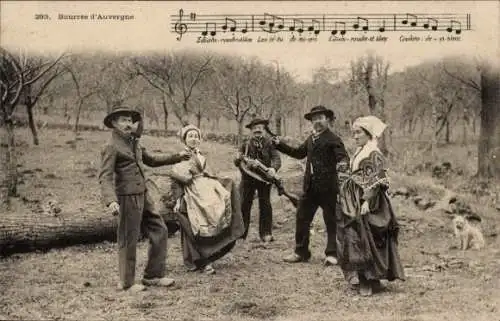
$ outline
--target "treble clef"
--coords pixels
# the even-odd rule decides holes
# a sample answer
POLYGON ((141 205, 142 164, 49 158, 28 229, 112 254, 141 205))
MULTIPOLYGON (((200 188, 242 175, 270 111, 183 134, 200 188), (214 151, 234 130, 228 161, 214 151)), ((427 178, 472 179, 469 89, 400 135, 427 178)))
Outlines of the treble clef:
POLYGON ((187 32, 188 27, 187 26, 185 23, 182 23, 183 11, 183 9, 180 9, 179 14, 179 19, 176 23, 174 27, 176 33, 180 35, 177 38, 178 42, 179 41, 182 39, 182 35, 187 32))

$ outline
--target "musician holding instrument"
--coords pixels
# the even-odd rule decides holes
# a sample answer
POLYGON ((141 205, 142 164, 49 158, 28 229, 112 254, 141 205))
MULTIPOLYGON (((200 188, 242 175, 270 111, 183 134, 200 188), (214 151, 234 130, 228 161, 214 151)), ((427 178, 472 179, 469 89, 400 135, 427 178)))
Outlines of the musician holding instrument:
POLYGON ((323 216, 327 232, 327 246, 325 252, 325 265, 338 265, 336 241, 336 214, 337 196, 339 189, 337 174, 337 167, 348 164, 349 157, 341 139, 330 130, 329 126, 335 118, 333 111, 323 106, 315 106, 303 117, 312 122, 314 131, 298 148, 294 148, 284 143, 277 137, 273 137, 272 141, 276 146, 277 150, 297 159, 306 158, 306 167, 303 186, 303 195, 298 203, 295 238, 296 242, 295 253, 285 257, 284 261, 289 263, 304 262, 308 261, 312 255, 309 249, 310 226, 317 210, 320 206, 323 211, 323 216))
POLYGON ((259 218, 259 235, 261 240, 267 243, 273 241, 272 230, 272 206, 270 201, 271 181, 276 175, 281 166, 281 159, 270 139, 266 134, 269 122, 264 119, 256 118, 249 123, 246 127, 252 131, 251 137, 242 144, 239 154, 234 162, 236 166, 240 168, 242 175, 241 185, 242 205, 242 213, 245 226, 245 239, 248 233, 250 222, 250 215, 254 197, 255 191, 257 191, 258 195, 260 215, 259 218))

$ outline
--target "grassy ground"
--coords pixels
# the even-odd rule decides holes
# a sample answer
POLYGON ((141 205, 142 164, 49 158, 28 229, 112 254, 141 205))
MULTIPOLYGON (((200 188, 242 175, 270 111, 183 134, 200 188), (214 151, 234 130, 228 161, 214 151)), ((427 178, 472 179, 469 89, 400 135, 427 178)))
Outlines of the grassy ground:
MULTIPOLYGON (((316 218, 311 243, 313 258, 309 264, 285 265, 281 259, 293 249, 294 212, 286 200, 273 195, 275 242, 265 247, 256 242, 256 202, 254 208, 250 240, 237 245, 231 254, 216 262, 217 274, 212 276, 187 271, 183 267, 179 236, 169 239, 168 273, 178 281, 174 289, 153 289, 134 297, 117 291, 117 255, 115 245, 110 243, 76 247, 42 253, 16 255, 0 260, 0 319, 117 320, 233 320, 237 321, 258 320, 320 321, 339 320, 500 320, 500 241, 496 235, 498 227, 498 212, 491 208, 479 206, 484 222, 483 227, 488 247, 480 252, 464 252, 449 248, 454 244, 449 226, 449 220, 444 214, 434 211, 423 212, 416 209, 410 201, 395 199, 393 205, 403 227, 400 243, 400 250, 408 281, 389 284, 387 291, 370 298, 360 298, 347 288, 337 267, 324 267, 321 263, 325 242, 323 223, 319 214, 316 218)), ((26 171, 19 191, 25 200, 17 199, 14 212, 3 215, 10 215, 33 209, 33 200, 54 197, 60 202, 63 210, 79 208, 102 215, 98 195, 95 173, 98 166, 99 148, 108 136, 104 133, 82 133, 75 145, 72 134, 50 130, 41 133, 41 146, 23 146, 21 172, 26 171)), ((231 147, 207 143, 204 147, 213 166, 226 174, 235 174, 231 161, 234 152, 231 147)), ((410 185, 419 189, 422 193, 439 195, 442 191, 431 179, 418 176, 409 177, 394 173, 395 186, 410 185)), ((181 147, 176 139, 144 137, 144 144, 151 150, 171 151, 181 147)), ((141 243, 138 250, 138 278, 144 267, 147 244, 141 243)), ((285 157, 284 179, 296 172, 297 164, 285 157)), ((29 141, 29 134, 21 130, 19 139, 29 141)), ((294 188, 300 188, 298 180, 294 178, 294 188)))

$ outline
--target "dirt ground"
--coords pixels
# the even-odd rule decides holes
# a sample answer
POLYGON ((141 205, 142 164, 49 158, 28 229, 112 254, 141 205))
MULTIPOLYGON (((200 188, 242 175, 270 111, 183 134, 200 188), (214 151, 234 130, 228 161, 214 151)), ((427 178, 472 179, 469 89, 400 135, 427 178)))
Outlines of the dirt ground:
MULTIPOLYGON (((87 320, 232 320, 239 321, 262 320, 292 321, 369 320, 439 320, 448 321, 471 320, 500 321, 500 241, 497 235, 500 213, 491 208, 479 207, 487 246, 486 250, 464 252, 450 248, 455 244, 446 214, 435 211, 420 211, 408 200, 394 199, 393 205, 402 226, 399 248, 407 277, 406 282, 390 283, 386 291, 369 298, 360 298, 346 286, 339 268, 322 266, 322 259, 325 243, 325 234, 321 214, 315 217, 311 242, 313 258, 310 262, 290 265, 282 262, 282 257, 293 250, 294 211, 286 199, 273 195, 275 242, 265 246, 255 241, 257 233, 257 202, 255 202, 249 241, 238 243, 232 253, 214 264, 217 273, 211 276, 184 270, 179 235, 169 239, 168 274, 177 280, 176 287, 169 289, 154 288, 135 296, 116 291, 118 278, 116 246, 112 243, 79 246, 42 253, 17 254, 0 260, 0 319, 87 320)), ((57 198, 63 210, 78 208, 101 215, 107 215, 101 208, 95 174, 99 164, 99 149, 107 137, 105 133, 82 133, 78 141, 73 142, 73 133, 47 130, 41 133, 41 146, 22 144, 21 171, 32 169, 24 175, 20 193, 27 199, 57 198)), ((213 167, 227 174, 237 173, 232 165, 233 148, 212 143, 203 143, 213 167)), ((152 151, 170 151, 182 148, 176 139, 144 137, 144 144, 152 151)), ((430 180, 416 176, 408 177, 393 173, 395 187, 410 183, 420 188, 423 194, 435 188, 427 185, 430 180)), ((138 250, 137 278, 141 277, 147 249, 147 243, 141 243, 138 250)), ((2 215, 13 215, 21 211, 30 211, 30 204, 17 198, 14 212, 2 215)), ((284 178, 291 174, 294 161, 284 157, 284 178)), ((21 130, 17 141, 29 141, 28 133, 21 130)))

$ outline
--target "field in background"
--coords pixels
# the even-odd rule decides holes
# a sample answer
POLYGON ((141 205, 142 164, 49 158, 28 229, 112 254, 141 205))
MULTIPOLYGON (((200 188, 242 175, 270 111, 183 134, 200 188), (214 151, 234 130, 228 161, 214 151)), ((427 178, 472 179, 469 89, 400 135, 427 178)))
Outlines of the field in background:
MULTIPOLYGON (((311 241, 313 258, 309 264, 287 265, 280 260, 293 249, 294 211, 285 199, 273 194, 275 242, 267 247, 255 242, 257 223, 257 203, 254 203, 251 232, 248 242, 238 244, 232 253, 215 264, 218 273, 213 276, 186 272, 183 265, 179 236, 169 239, 169 274, 178 280, 175 289, 153 289, 135 298, 116 291, 117 278, 116 247, 112 243, 75 247, 43 253, 23 254, 0 260, 0 290, 2 297, 0 304, 0 319, 118 320, 137 319, 244 321, 257 320, 323 321, 338 320, 500 320, 500 241, 497 235, 499 220, 494 208, 471 203, 483 219, 483 227, 488 247, 485 251, 464 253, 450 247, 456 244, 452 238, 448 217, 439 211, 418 211, 410 200, 394 199, 393 205, 403 227, 400 243, 400 250, 408 279, 405 283, 390 284, 387 292, 367 299, 360 299, 345 286, 339 268, 325 268, 321 263, 325 240, 323 223, 320 214, 315 219, 311 241)), ((33 210, 31 200, 55 197, 64 209, 79 209, 105 215, 99 202, 96 173, 99 165, 99 149, 108 137, 104 132, 82 132, 77 142, 71 132, 46 129, 40 131, 41 145, 32 147, 29 132, 24 129, 18 131, 17 141, 22 154, 20 172, 25 172, 19 190, 23 198, 15 199, 15 212, 2 214, 12 215, 33 210)), ((393 188, 406 187, 415 189, 425 197, 442 197, 445 191, 431 176, 429 171, 411 172, 424 162, 450 161, 454 168, 463 170, 462 175, 454 175, 444 182, 451 187, 466 187, 469 175, 474 173, 475 148, 452 145, 439 150, 439 159, 431 159, 426 155, 406 147, 399 150, 399 162, 391 164, 393 188)), ((203 146, 213 167, 226 175, 239 176, 232 164, 235 148, 207 141, 203 146)), ((153 151, 169 152, 183 148, 176 138, 155 138, 146 136, 143 140, 146 147, 153 151)), ((295 162, 284 155, 283 178, 296 191, 301 190, 295 162)), ((140 243, 138 278, 144 266, 147 244, 140 243)), ((483 199, 468 194, 463 196, 472 202, 483 199)), ((157 168, 150 173, 162 172, 157 168)))

